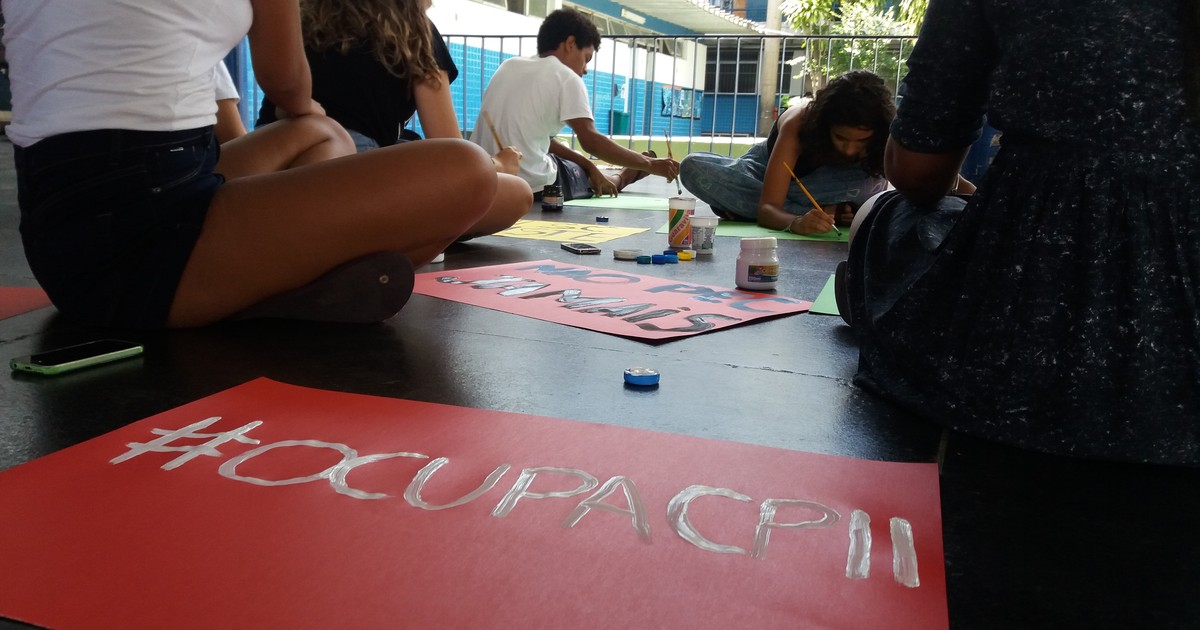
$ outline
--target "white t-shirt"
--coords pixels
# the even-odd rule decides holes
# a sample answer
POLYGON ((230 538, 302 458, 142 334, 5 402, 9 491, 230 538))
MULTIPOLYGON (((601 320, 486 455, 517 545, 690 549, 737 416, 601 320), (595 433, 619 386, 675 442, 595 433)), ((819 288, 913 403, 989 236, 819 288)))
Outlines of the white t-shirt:
POLYGON ((556 179, 556 166, 549 153, 550 139, 561 131, 567 120, 582 118, 593 119, 585 85, 582 78, 555 57, 514 57, 503 62, 490 81, 482 101, 480 114, 470 139, 492 155, 500 151, 483 116, 484 111, 490 115, 503 142, 517 148, 523 155, 519 175, 537 192, 556 179))
POLYGON ((5 132, 16 145, 24 147, 59 133, 105 128, 164 131, 201 127, 215 123, 214 67, 246 33, 254 15, 249 0, 0 0, 6 23, 4 39, 13 96, 13 122, 5 132))
POLYGON ((214 66, 213 73, 213 77, 215 84, 215 100, 231 100, 240 101, 240 96, 230 73, 225 63, 221 61, 214 66))

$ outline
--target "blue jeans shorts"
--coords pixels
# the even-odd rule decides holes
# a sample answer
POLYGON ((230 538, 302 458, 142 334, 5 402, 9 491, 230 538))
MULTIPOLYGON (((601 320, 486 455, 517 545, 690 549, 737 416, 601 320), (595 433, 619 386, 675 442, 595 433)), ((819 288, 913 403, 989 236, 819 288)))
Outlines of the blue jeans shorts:
POLYGON ((95 130, 56 135, 15 151, 22 240, 27 260, 39 283, 65 317, 84 324, 128 328, 164 328, 181 276, 202 228, 212 197, 225 179, 214 171, 220 150, 210 128, 163 132, 119 130, 95 130))
POLYGON ((357 154, 367 151, 380 148, 379 143, 372 138, 354 130, 347 128, 345 129, 351 137, 355 144, 357 154))

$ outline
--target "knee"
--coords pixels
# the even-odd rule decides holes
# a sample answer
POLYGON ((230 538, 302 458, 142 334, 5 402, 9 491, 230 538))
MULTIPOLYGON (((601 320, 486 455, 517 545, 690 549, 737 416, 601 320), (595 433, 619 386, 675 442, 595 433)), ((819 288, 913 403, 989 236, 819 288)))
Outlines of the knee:
POLYGON ((681 181, 686 184, 688 180, 693 180, 696 175, 698 161, 693 156, 685 156, 680 162, 678 175, 681 181))
POLYGON ((330 118, 326 117, 325 119, 328 130, 328 140, 332 145, 336 147, 339 153, 345 155, 352 155, 357 153, 357 147, 353 138, 342 125, 330 118))
POLYGON ((515 175, 499 174, 499 185, 506 189, 508 198, 512 200, 511 202, 515 211, 519 212, 519 216, 528 212, 533 207, 533 193, 528 183, 515 175))
POLYGON ((532 209, 533 201, 532 191, 525 181, 517 177, 501 173, 492 177, 498 182, 495 199, 485 217, 474 224, 471 229, 474 235, 491 234, 509 228, 523 217, 532 209))
POLYGON ((335 155, 351 155, 357 152, 354 140, 341 124, 326 115, 311 114, 297 118, 297 123, 304 126, 312 140, 312 145, 327 144, 335 155))
POLYGON ((490 207, 498 192, 498 180, 495 166, 490 156, 479 146, 465 140, 457 139, 437 140, 444 146, 438 147, 446 152, 445 158, 455 181, 447 184, 461 203, 468 207, 478 209, 481 214, 490 207))
POLYGON ((706 182, 710 177, 713 171, 713 163, 709 160, 707 155, 699 154, 692 154, 681 160, 679 168, 679 178, 683 184, 690 187, 705 188, 706 182))

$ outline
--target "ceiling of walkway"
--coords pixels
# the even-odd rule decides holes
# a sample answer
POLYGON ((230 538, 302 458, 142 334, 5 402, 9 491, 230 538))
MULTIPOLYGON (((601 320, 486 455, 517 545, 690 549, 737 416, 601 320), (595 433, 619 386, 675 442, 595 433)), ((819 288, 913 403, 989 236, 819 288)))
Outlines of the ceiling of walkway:
POLYGON ((763 26, 710 5, 706 0, 615 0, 615 2, 637 15, 652 17, 679 25, 694 32, 705 34, 756 34, 761 32, 763 26))

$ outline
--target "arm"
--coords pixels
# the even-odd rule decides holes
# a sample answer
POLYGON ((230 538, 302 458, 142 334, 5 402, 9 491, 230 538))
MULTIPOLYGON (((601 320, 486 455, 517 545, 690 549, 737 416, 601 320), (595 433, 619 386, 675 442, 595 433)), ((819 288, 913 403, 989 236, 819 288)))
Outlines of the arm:
POLYGON ((414 87, 414 97, 421 126, 427 138, 462 138, 453 105, 448 74, 443 70, 439 70, 439 80, 436 87, 429 81, 420 81, 414 87))
POLYGON ((242 121, 237 107, 240 99, 236 86, 224 62, 218 62, 214 68, 215 97, 217 109, 214 133, 218 142, 222 144, 246 134, 247 131, 242 121))
MULTIPOLYGON (((598 195, 614 195, 618 193, 616 185, 603 174, 594 163, 585 156, 571 149, 557 140, 552 138, 550 144, 549 153, 577 164, 587 173, 594 192, 598 195)), ((638 157, 649 160, 646 156, 639 155, 638 157)))
MULTIPOLYGON (((414 96, 417 107, 417 114, 426 138, 443 138, 462 139, 462 135, 453 106, 450 90, 450 80, 445 70, 439 70, 439 83, 435 86, 429 81, 421 81, 414 88, 414 96)), ((521 153, 511 146, 502 148, 492 159, 497 172, 515 175, 519 172, 521 153)))
POLYGON ((776 142, 768 159, 757 215, 757 223, 761 226, 778 230, 788 230, 798 234, 824 233, 833 229, 834 223, 832 216, 815 208, 802 215, 795 215, 785 209, 786 198, 793 179, 788 170, 797 160, 801 151, 798 133, 801 109, 787 111, 781 118, 776 142))
POLYGON ((582 148, 589 153, 611 164, 645 171, 664 177, 670 182, 678 175, 678 163, 668 158, 652 158, 624 148, 596 130, 593 119, 587 118, 574 118, 566 121, 578 138, 582 148))
POLYGON ((975 186, 958 174, 969 148, 942 153, 922 153, 905 148, 892 136, 888 141, 885 154, 885 171, 888 179, 903 196, 911 202, 918 205, 933 203, 950 193, 969 194, 974 192, 975 186))
POLYGON ((292 115, 301 115, 321 112, 312 99, 310 71, 304 54, 300 26, 298 1, 251 0, 254 14, 254 19, 248 34, 255 74, 259 84, 268 98, 279 108, 292 115))
POLYGON ((931 0, 916 44, 908 61, 909 70, 898 90, 902 97, 886 148, 884 164, 886 177, 907 200, 918 205, 932 203, 956 189, 959 193, 973 192, 974 186, 959 177, 959 169, 972 144, 977 140, 989 99, 989 77, 1000 56, 988 15, 989 3, 979 0, 931 0))
POLYGON ((217 120, 214 130, 218 143, 222 144, 228 141, 242 136, 247 133, 237 108, 238 99, 221 99, 216 101, 217 105, 217 120))

